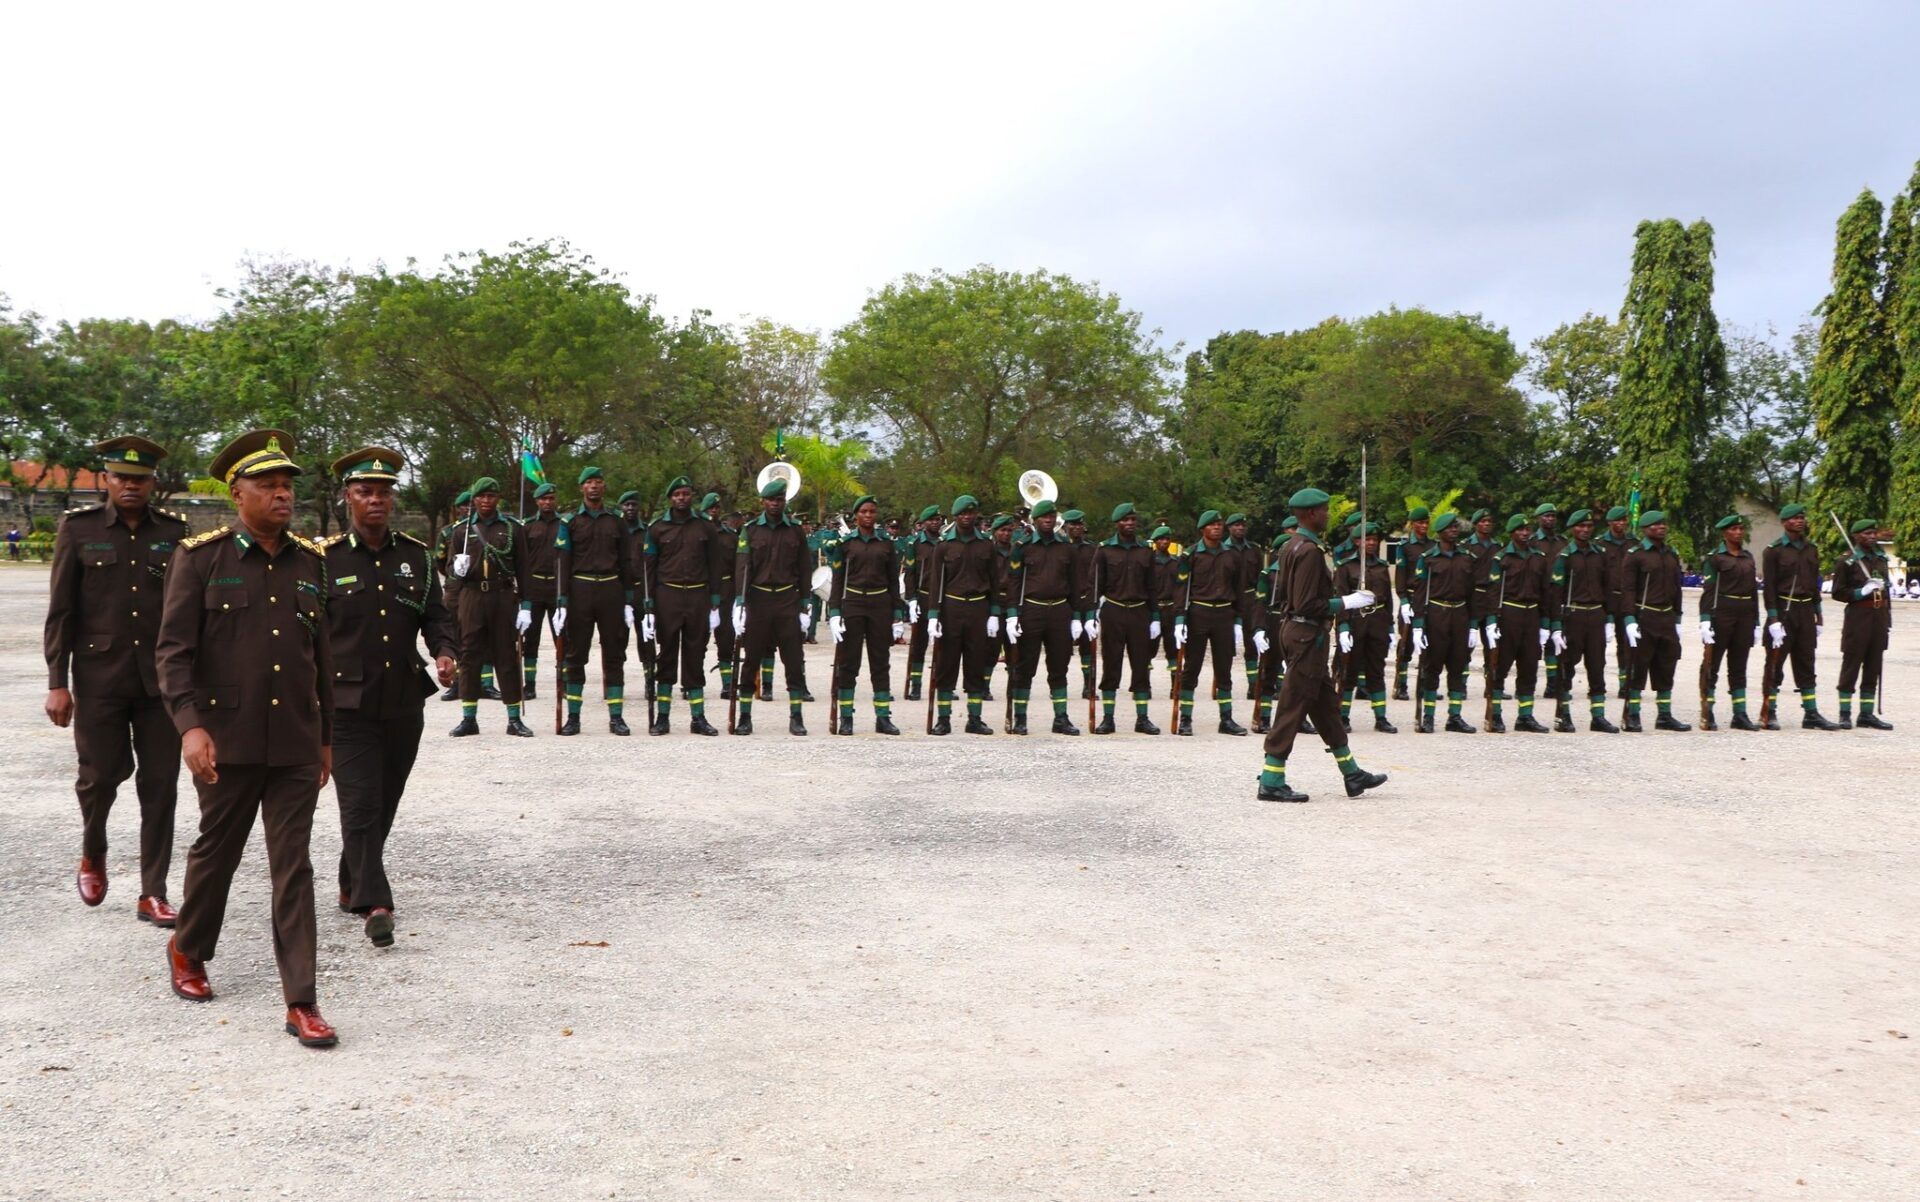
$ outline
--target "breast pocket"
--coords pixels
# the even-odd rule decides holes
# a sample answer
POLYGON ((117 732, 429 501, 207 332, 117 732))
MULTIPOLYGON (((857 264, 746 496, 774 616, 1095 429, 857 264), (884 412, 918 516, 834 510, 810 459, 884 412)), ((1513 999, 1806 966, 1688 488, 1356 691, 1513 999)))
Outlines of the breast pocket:
POLYGON ((110 568, 116 565, 118 560, 118 549, 114 548, 109 548, 89 550, 81 552, 81 559, 88 568, 110 568))
POLYGON ((248 606, 249 600, 247 589, 240 586, 210 586, 204 592, 203 608, 210 614, 245 610, 248 606))

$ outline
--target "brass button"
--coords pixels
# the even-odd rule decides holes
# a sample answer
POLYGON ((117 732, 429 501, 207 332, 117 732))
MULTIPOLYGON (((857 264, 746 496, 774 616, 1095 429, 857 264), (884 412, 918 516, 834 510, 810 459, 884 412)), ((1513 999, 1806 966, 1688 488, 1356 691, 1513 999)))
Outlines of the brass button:
POLYGON ((376 584, 376 591, 384 591, 384 584, 376 584))
POLYGON ((380 616, 387 616, 387 610, 383 608, 379 611, 380 616))
POLYGON ((384 635, 382 637, 383 642, 390 642, 390 636, 384 635))
POLYGON ((281 665, 275 663, 272 667, 275 672, 281 671, 281 665))
POLYGON ((137 639, 133 639, 133 645, 137 646, 140 645, 140 641, 137 639))
POLYGON ((280 630, 276 628, 271 631, 272 635, 277 636, 280 634, 280 630))
POLYGON ((280 704, 280 700, 278 698, 274 698, 270 701, 273 706, 277 706, 280 704))
POLYGON ((390 669, 391 667, 391 661, 386 661, 383 666, 390 669))
POLYGON ((139 611, 131 611, 131 616, 135 618, 139 617, 139 611))
POLYGON ((217 707, 217 699, 209 699, 209 707, 217 707))
POLYGON ((277 602, 277 596, 270 596, 269 599, 270 603, 277 602))
POLYGON ((230 605, 227 603, 222 603, 222 609, 226 610, 230 609, 230 605))

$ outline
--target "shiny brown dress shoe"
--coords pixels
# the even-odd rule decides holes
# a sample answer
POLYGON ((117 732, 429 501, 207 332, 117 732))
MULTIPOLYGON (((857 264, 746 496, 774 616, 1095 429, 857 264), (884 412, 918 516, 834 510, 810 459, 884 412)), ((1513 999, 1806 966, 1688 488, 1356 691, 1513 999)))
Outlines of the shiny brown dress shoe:
POLYGON ((175 927, 177 920, 177 911, 166 899, 146 896, 142 896, 137 903, 136 917, 140 921, 149 922, 163 929, 175 927))
POLYGON ((352 912, 349 894, 343 891, 339 893, 337 904, 341 912, 348 913, 352 912))
POLYGON ((189 959, 178 951, 173 937, 169 937, 166 947, 172 990, 176 995, 184 1000, 199 1002, 209 1001, 214 997, 202 962, 189 959))
POLYGON ((78 892, 84 904, 91 907, 100 905, 106 895, 107 881, 104 863, 94 861, 84 856, 79 861, 76 873, 76 884, 78 892))
POLYGON ((325 1048, 335 1046, 339 1040, 335 1029, 322 1018, 316 1006, 310 1005, 290 1006, 286 1013, 285 1031, 296 1036, 302 1046, 317 1048, 325 1048))

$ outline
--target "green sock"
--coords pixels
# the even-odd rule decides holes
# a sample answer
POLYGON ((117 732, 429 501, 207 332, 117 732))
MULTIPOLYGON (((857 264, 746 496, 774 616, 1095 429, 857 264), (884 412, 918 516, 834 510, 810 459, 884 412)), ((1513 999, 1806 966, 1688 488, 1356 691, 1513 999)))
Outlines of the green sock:
POLYGON ((495 667, 491 664, 482 664, 482 689, 490 689, 495 687, 496 681, 495 667))
POLYGON ((1231 689, 1215 689, 1215 699, 1218 704, 1220 718, 1223 722, 1231 720, 1233 707, 1231 689))
POLYGON ((970 720, 980 720, 982 715, 983 701, 975 694, 969 691, 967 699, 967 709, 970 720))
POLYGON ((1011 692, 1016 719, 1025 719, 1027 712, 1031 690, 1024 689, 1016 689, 1011 692))
POLYGON ((1370 699, 1371 705, 1377 717, 1384 717, 1388 703, 1388 694, 1385 692, 1373 693, 1370 699))
POLYGON ((1671 693, 1667 691, 1661 691, 1656 693, 1656 704, 1659 715, 1665 717, 1671 717, 1672 705, 1671 693))
POLYGON ((1431 724, 1435 715, 1438 702, 1437 691, 1423 691, 1420 695, 1420 703, 1422 708, 1423 720, 1426 724, 1431 724))
POLYGON ((1522 718, 1531 717, 1535 700, 1532 695, 1522 695, 1517 698, 1517 717, 1522 718))
POLYGON ((537 661, 526 657, 523 661, 523 685, 530 686, 535 685, 537 674, 537 661))
POLYGON ((763 660, 760 671, 760 680, 759 691, 763 694, 771 696, 773 688, 775 659, 770 656, 763 660))
POLYGON ((656 713, 660 719, 664 720, 670 715, 672 686, 670 684, 656 687, 655 703, 656 713))
POLYGON ((1067 691, 1064 686, 1052 689, 1050 694, 1055 718, 1066 717, 1068 705, 1067 691))
POLYGON ((851 689, 843 689, 838 692, 837 699, 839 716, 844 721, 850 721, 854 707, 855 691, 851 689))
POLYGON ((1101 695, 1103 718, 1111 722, 1114 716, 1116 705, 1116 691, 1102 690, 1101 695))
POLYGON ((1843 719, 1850 718, 1852 709, 1853 693, 1843 691, 1838 694, 1839 700, 1839 716, 1843 719))
POLYGON ((505 708, 509 719, 518 719, 521 715, 521 707, 520 703, 507 703, 505 708))
POLYGON ((1642 694, 1638 691, 1631 691, 1627 700, 1629 715, 1636 718, 1640 716, 1642 708, 1642 694))
POLYGON ((890 692, 881 692, 874 695, 873 706, 877 717, 885 718, 890 716, 891 697, 890 692))
POLYGON ((1342 689, 1340 696, 1340 711, 1343 719, 1350 719, 1353 696, 1351 692, 1342 689))
POLYGON ((1863 721, 1873 715, 1874 709, 1874 705, 1873 700, 1869 697, 1863 697, 1860 703, 1860 716, 1863 721))
POLYGON ((478 702, 462 701, 462 707, 463 717, 469 719, 475 718, 477 714, 478 702))
POLYGON ((1150 701, 1150 694, 1136 693, 1133 698, 1137 719, 1142 719, 1148 716, 1150 701))
POLYGON ((797 699, 790 698, 789 702, 790 712, 790 719, 798 719, 802 717, 802 702, 797 699))
POLYGON ((1589 697, 1590 716, 1597 719, 1605 716, 1606 698, 1606 693, 1591 693, 1589 697))
POLYGON ((1801 692, 1801 699, 1804 711, 1808 713, 1817 712, 1817 696, 1814 690, 1806 690, 1801 692))
POLYGON ((1180 716, 1183 720, 1190 720, 1194 704, 1194 690, 1180 690, 1178 707, 1180 716))
POLYGON ((942 719, 950 718, 954 695, 951 691, 937 691, 936 704, 937 716, 942 719))
POLYGON ((1715 705, 1716 697, 1713 692, 1709 691, 1703 695, 1702 702, 1703 709, 1709 714, 1711 714, 1715 705))
POLYGON ((750 719, 753 702, 753 694, 749 691, 744 695, 736 698, 739 717, 743 719, 750 719))
POLYGON ((617 716, 622 715, 624 702, 624 685, 606 685, 604 691, 610 715, 617 716))
POLYGON ((1360 774, 1362 770, 1358 766, 1349 746, 1343 745, 1339 747, 1330 749, 1343 776, 1350 777, 1360 774))
POLYGON ((723 686, 723 691, 727 688, 731 686, 733 679, 733 668, 731 663, 723 663, 720 668, 720 674, 723 686))
POLYGON ((1746 700, 1746 691, 1742 689, 1732 689, 1730 695, 1733 709, 1736 714, 1744 715, 1747 707, 1746 700))
POLYGON ((908 673, 910 687, 917 686, 921 683, 923 676, 923 668, 917 667, 910 667, 908 673))
POLYGON ((1259 784, 1264 788, 1277 789, 1284 787, 1286 783, 1286 759, 1269 755, 1265 757, 1259 784))
POLYGON ((578 718, 582 708, 582 700, 583 680, 569 679, 565 683, 567 711, 570 717, 578 718))
POLYGON ((1497 690, 1491 695, 1489 706, 1493 720, 1504 721, 1501 695, 1497 690))
POLYGON ((1457 718, 1461 716, 1462 710, 1466 697, 1464 692, 1448 691, 1448 710, 1450 718, 1457 718))

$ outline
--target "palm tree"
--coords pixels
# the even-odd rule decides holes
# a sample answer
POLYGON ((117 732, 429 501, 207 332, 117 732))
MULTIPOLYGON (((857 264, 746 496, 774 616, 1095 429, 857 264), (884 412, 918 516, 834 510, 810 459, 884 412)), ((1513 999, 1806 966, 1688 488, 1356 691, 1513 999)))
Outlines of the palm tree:
MULTIPOLYGON (((770 432, 763 441, 763 447, 773 454, 779 441, 785 459, 800 471, 802 489, 816 494, 819 520, 825 521, 836 502, 849 502, 866 491, 864 485, 853 475, 858 466, 872 454, 858 438, 836 443, 803 435, 776 436, 770 432)), ((789 507, 793 506, 795 498, 789 497, 789 507)))

